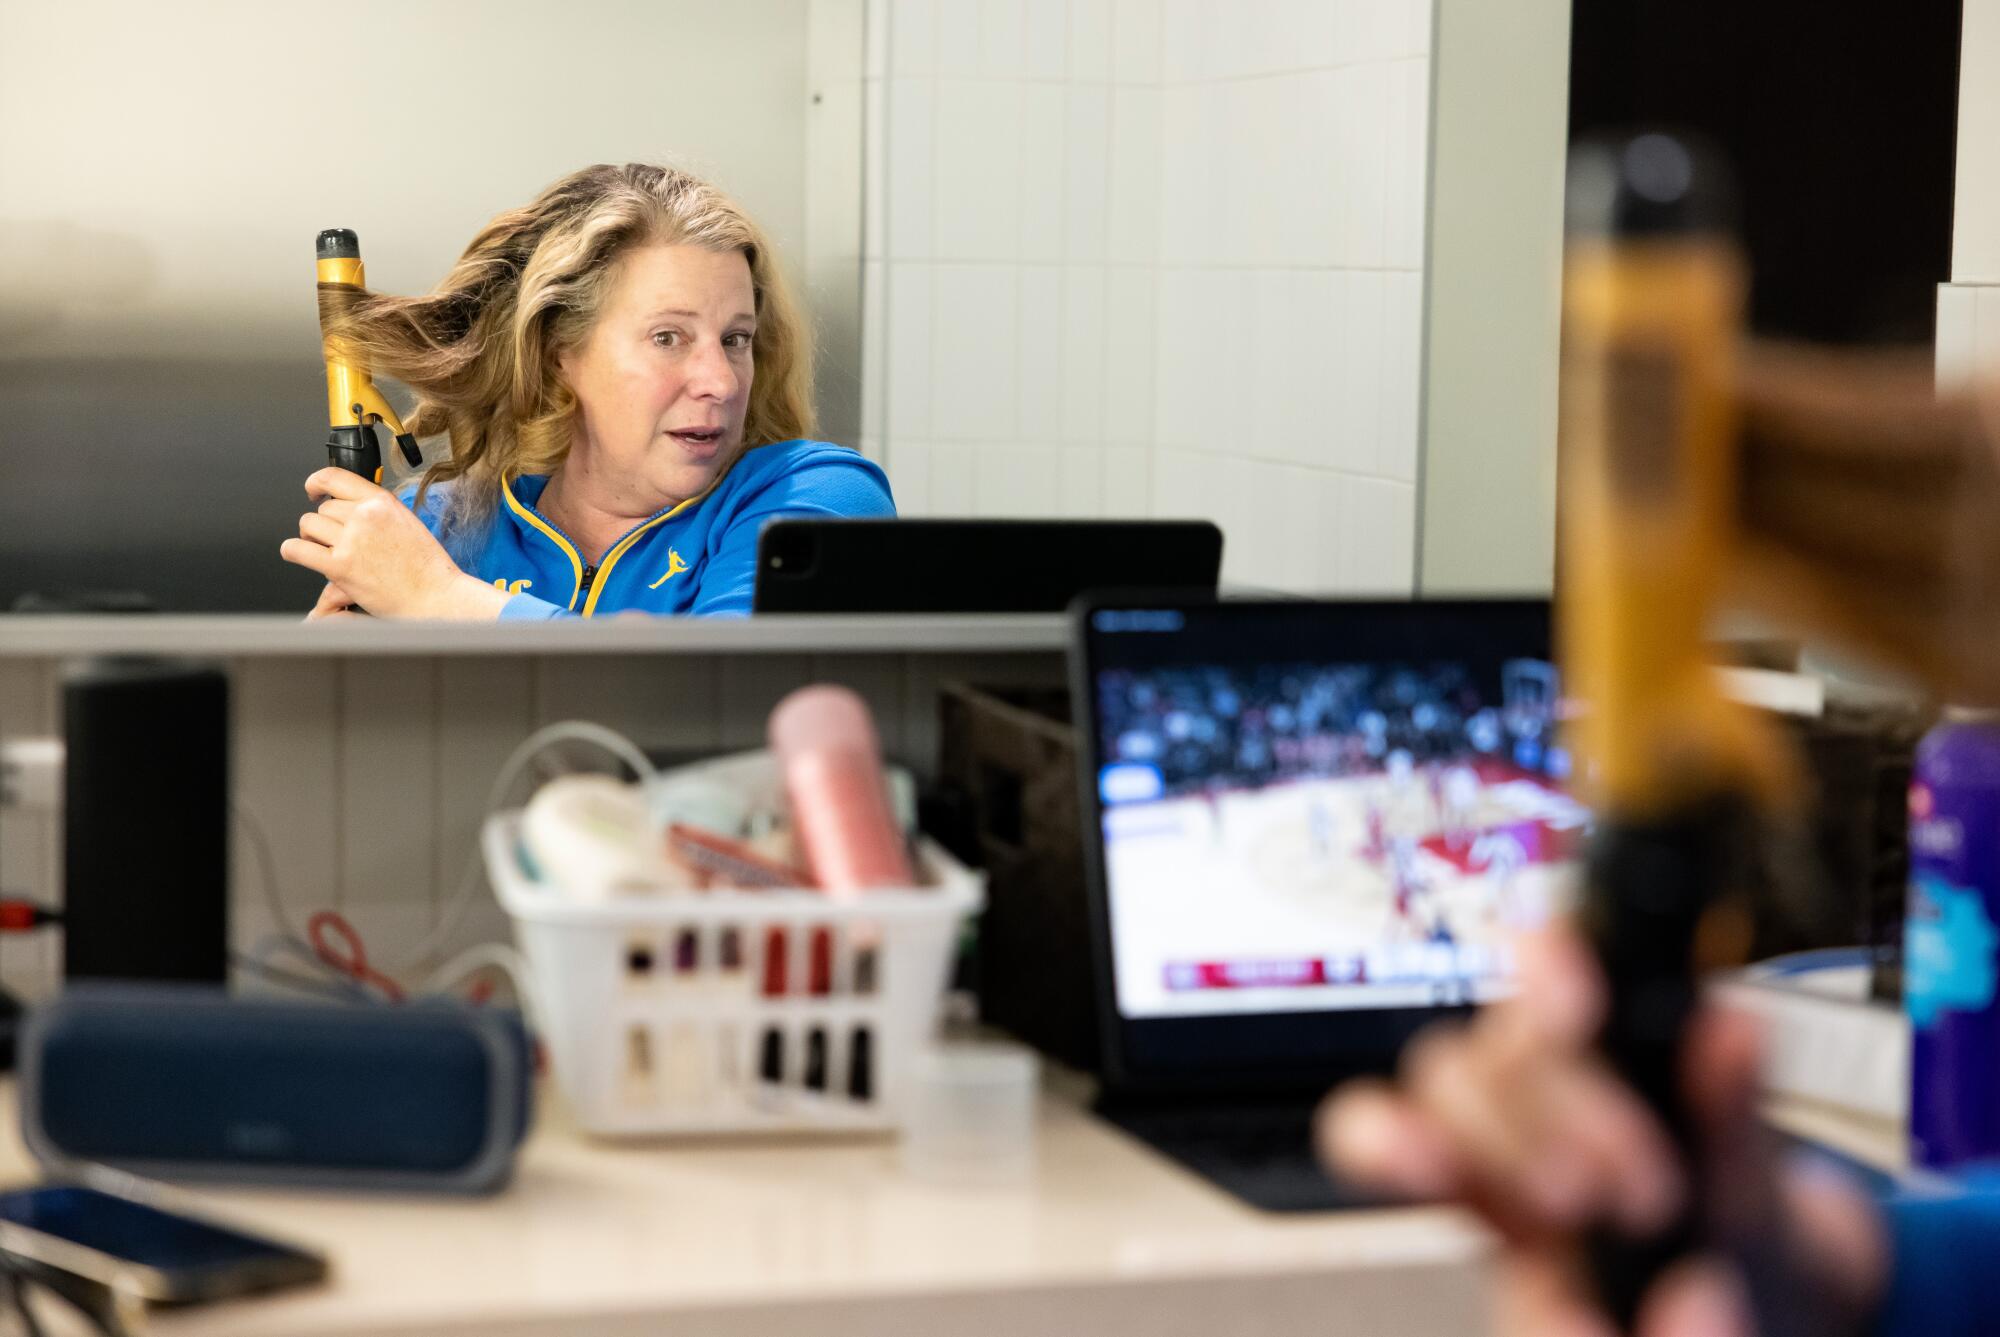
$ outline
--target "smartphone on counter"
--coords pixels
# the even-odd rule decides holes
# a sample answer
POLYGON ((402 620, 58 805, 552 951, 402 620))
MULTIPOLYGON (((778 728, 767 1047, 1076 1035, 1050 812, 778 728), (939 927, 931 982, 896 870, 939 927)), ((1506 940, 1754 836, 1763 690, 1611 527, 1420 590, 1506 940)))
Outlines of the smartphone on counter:
POLYGON ((324 1255, 302 1246, 257 1235, 188 1210, 186 1205, 140 1181, 97 1187, 75 1182, 55 1182, 0 1191, 0 1250, 49 1270, 99 1285, 124 1299, 163 1305, 188 1304, 321 1281, 329 1269, 324 1255))

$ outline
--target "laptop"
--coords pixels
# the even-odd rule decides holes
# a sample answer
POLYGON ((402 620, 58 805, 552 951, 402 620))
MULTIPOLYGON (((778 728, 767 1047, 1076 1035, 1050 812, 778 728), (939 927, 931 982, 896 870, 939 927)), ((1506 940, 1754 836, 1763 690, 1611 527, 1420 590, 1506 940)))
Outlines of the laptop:
POLYGON ((1223 538, 1218 526, 1204 520, 779 519, 761 530, 752 611, 830 613, 1005 612, 1061 612, 1085 589, 1188 587, 1213 592, 1219 578, 1223 538))
POLYGON ((1327 1177, 1312 1154, 1311 1118, 1324 1094, 1347 1076, 1392 1070, 1400 1048, 1420 1027, 1493 998, 1508 988, 1511 932, 1539 921, 1573 892, 1587 813, 1565 792, 1569 759, 1555 733, 1557 700, 1547 601, 1340 602, 1309 600, 1235 602, 1171 594, 1086 598, 1074 610, 1070 669, 1078 718, 1088 893, 1103 1048, 1101 1115, 1255 1206, 1281 1212, 1365 1205, 1366 1196, 1327 1177))

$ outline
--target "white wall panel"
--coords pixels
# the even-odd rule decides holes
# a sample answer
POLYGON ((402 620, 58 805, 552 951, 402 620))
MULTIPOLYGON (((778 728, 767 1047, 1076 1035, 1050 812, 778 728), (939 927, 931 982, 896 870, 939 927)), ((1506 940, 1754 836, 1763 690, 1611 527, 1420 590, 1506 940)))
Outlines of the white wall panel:
POLYGON ((978 514, 974 492, 975 448, 968 443, 940 442, 932 445, 929 508, 929 514, 942 517, 970 517, 978 514))
POLYGON ((1016 433, 1023 439, 1051 440, 1060 437, 1064 380, 1063 355, 1065 328, 1065 311, 1062 270, 1054 266, 1031 266, 1018 270, 1016 367, 1019 400, 1016 415, 1016 433))
POLYGON ((1421 57, 1398 61, 1389 67, 1384 104, 1386 121, 1384 261, 1390 267, 1415 272, 1422 268, 1427 164, 1429 92, 1429 61, 1421 57))
POLYGON ((975 446, 974 499, 977 513, 992 518, 1023 517, 1051 517, 1060 510, 1057 491, 1061 476, 1061 447, 1048 444, 1022 444, 1009 442, 975 446))
POLYGON ((889 9, 890 74, 895 75, 926 75, 935 73, 936 61, 938 13, 940 4, 957 4, 960 0, 871 0, 871 5, 886 4, 889 9))
POLYGON ((892 262, 887 267, 886 309, 887 313, 886 362, 887 432, 892 442, 906 437, 925 438, 931 434, 933 368, 932 364, 933 286, 931 267, 922 263, 892 262))
POLYGON ((1107 336, 1105 388, 1106 438, 1112 442, 1148 441, 1153 433, 1155 279, 1151 270, 1115 266, 1108 273, 1106 314, 1107 336))
POLYGON ((1071 267, 1064 270, 1062 288, 1061 391, 1059 409, 1061 435, 1065 441, 1097 443, 1105 439, 1104 396, 1107 327, 1105 270, 1098 268, 1071 267))
POLYGON ((934 271, 936 322, 933 331, 933 436, 942 441, 1004 440, 1016 436, 1019 386, 1017 320, 1019 308, 1019 271, 1010 266, 940 264, 934 271))
POLYGON ((972 78, 981 75, 981 43, 980 0, 940 0, 936 11, 935 28, 935 72, 942 78, 972 78))
POLYGON ((1017 201, 1019 230, 1014 255, 1024 262, 1059 262, 1064 259, 1067 216, 1064 193, 1068 166, 1065 143, 1068 113, 1066 90, 1058 84, 1022 84, 1018 119, 1020 148, 1017 176, 1012 187, 1017 201))
POLYGON ((936 209, 933 235, 936 257, 942 260, 1013 260, 1018 247, 1022 196, 1022 86, 1012 82, 941 79, 936 93, 935 172, 936 209))
POLYGON ((336 909, 371 902, 411 903, 434 896, 435 841, 438 824, 438 706, 435 661, 427 659, 352 659, 337 665, 336 705, 340 726, 334 799, 340 871, 333 893, 336 909))
POLYGON ((888 449, 888 463, 897 510, 900 517, 919 518, 935 513, 931 501, 930 469, 932 452, 929 444, 899 437, 888 449))
POLYGON ((1024 0, 1021 5, 1023 34, 1021 75, 1026 79, 1060 81, 1067 75, 1070 28, 1070 7, 1065 0, 1024 0))
POLYGON ((1092 518, 1104 514, 1104 448, 1100 446, 1068 444, 1063 447, 1060 460, 1059 497, 1059 514, 1066 518, 1092 518))
POLYGON ((1164 32, 1161 0, 1114 0, 1112 27, 1112 77, 1116 82, 1148 84, 1160 81, 1164 32))
POLYGON ((1340 401, 1336 418, 1341 430, 1336 446, 1344 466, 1353 472, 1379 476, 1384 472, 1381 459, 1381 406, 1380 381, 1384 368, 1382 343, 1386 316, 1386 277, 1380 273, 1353 271, 1343 275, 1341 362, 1338 380, 1340 401))
POLYGON ((1149 502, 1150 496, 1153 450, 1150 446, 1127 445, 1109 445, 1104 448, 1103 515, 1115 518, 1147 518, 1152 515, 1149 502))
POLYGON ((937 89, 930 78, 898 78, 889 80, 887 96, 888 129, 886 150, 888 163, 886 243, 890 257, 901 260, 930 258, 933 244, 933 206, 936 187, 934 164, 937 89))
POLYGON ((1108 222, 1110 127, 1110 90, 1102 85, 1073 86, 1066 90, 1065 180, 1064 191, 1066 258, 1072 261, 1097 262, 1105 259, 1108 222))
POLYGON ((1076 82, 1107 82, 1111 76, 1112 9, 1111 0, 1068 0, 1069 44, 1068 78, 1076 82))
POLYGON ((995 0, 926 9, 932 65, 891 64, 936 76, 911 97, 887 99, 890 176, 909 157, 918 182, 888 181, 885 432, 890 460, 903 460, 905 513, 1117 515, 1208 514, 1226 525, 1230 577, 1294 589, 1407 588, 1416 570, 1411 484, 1417 473, 1430 79, 1430 0, 1039 0, 997 8, 995 0), (896 292, 910 261, 938 260, 921 295, 896 292), (1362 534, 1350 522, 1368 495, 1389 503, 1362 534), (927 221, 903 245, 895 220, 928 202, 927 221), (1345 486, 1348 480, 1403 483, 1402 492, 1345 486), (1009 470, 1015 458, 1050 462, 1030 471, 1009 470), (1311 524, 1315 506, 1346 507, 1311 524))
POLYGON ((1382 336, 1383 364, 1379 381, 1380 443, 1378 466, 1382 475, 1414 484, 1418 469, 1423 307, 1423 285, 1421 273, 1393 271, 1383 276, 1384 298, 1382 336))
POLYGON ((1112 90, 1107 210, 1107 258, 1118 264, 1151 264, 1158 254, 1161 171, 1161 125, 1162 95, 1158 86, 1117 86, 1112 90))

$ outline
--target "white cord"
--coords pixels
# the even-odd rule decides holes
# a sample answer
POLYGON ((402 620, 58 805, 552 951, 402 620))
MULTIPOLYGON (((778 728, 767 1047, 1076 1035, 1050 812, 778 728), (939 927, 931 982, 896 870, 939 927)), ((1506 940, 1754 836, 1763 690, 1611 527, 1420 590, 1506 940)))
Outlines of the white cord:
POLYGON ((260 821, 242 803, 232 800, 231 813, 250 839, 260 872, 260 888, 279 935, 300 946, 304 946, 304 939, 291 922, 279 892, 275 861, 265 832, 260 821))
POLYGON ((478 970, 491 966, 500 970, 508 977, 526 1023, 531 1031, 537 1029, 538 1010, 534 1000, 527 963, 517 950, 505 943, 485 943, 470 948, 458 954, 431 974, 415 992, 417 997, 444 994, 478 970))
MULTIPOLYGON (((596 746, 623 762, 648 785, 657 778, 656 768, 636 745, 613 729, 587 721, 571 720, 552 723, 534 732, 518 746, 501 767, 481 813, 482 822, 502 805, 522 771, 554 742, 579 741, 596 746)), ((474 890, 483 872, 478 835, 475 831, 473 847, 437 926, 386 971, 393 974, 409 970, 431 959, 449 941, 471 903, 474 890)))
POLYGON ((283 979, 285 974, 271 964, 270 958, 279 951, 289 954, 314 974, 328 989, 341 993, 352 1001, 367 1002, 385 1002, 389 998, 373 984, 366 983, 322 958, 304 942, 278 934, 271 934, 263 938, 241 959, 254 971, 266 978, 283 979))

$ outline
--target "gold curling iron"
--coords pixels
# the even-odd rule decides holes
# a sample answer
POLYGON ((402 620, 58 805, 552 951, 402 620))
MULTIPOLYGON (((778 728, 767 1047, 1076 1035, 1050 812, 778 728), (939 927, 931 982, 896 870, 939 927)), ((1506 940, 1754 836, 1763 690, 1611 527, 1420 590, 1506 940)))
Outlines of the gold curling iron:
MULTIPOLYGON (((1558 600, 1565 686, 1587 706, 1575 729, 1587 800, 1597 815, 1581 918, 1611 987, 1601 1050, 1695 1160, 1701 1134, 1683 1098, 1682 1046, 1707 973, 1745 960, 1752 935, 1742 892, 1755 827, 1796 818, 1804 776, 1779 734, 1723 696, 1703 651, 1713 614, 1729 604, 1747 605, 1875 656, 1959 700, 2000 700, 2000 491, 1992 436, 1972 395, 1936 396, 1929 370, 1893 356, 1760 347, 1741 338, 1746 273, 1717 166, 1684 140, 1652 134, 1581 146, 1570 162, 1564 295, 1558 600)), ((1586 1242, 1586 1264, 1611 1318, 1629 1330, 1641 1297, 1664 1269, 1697 1250, 1722 1242, 1741 1264, 1761 1330, 1781 1335, 1832 1332, 1834 1319, 1787 1282, 1786 1241, 1756 1227, 1756 1207, 1697 1174, 1686 1210, 1662 1233, 1639 1239, 1600 1227, 1586 1242)))
POLYGON ((326 374, 330 431, 328 446, 330 463, 379 483, 382 475, 381 453, 373 428, 377 423, 386 424, 411 467, 421 466, 422 456, 415 438, 406 431, 397 414, 373 383, 366 360, 331 329, 338 317, 352 309, 365 294, 364 274, 356 232, 348 229, 327 229, 318 235, 316 248, 318 309, 326 374))

